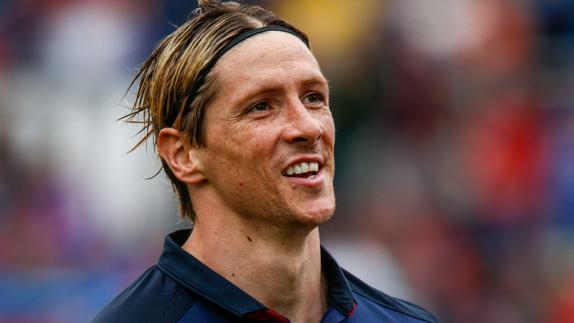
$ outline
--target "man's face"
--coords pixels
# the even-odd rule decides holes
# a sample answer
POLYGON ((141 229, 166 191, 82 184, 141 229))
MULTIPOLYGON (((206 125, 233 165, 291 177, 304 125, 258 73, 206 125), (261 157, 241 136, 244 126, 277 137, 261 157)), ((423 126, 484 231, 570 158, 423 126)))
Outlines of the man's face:
POLYGON ((200 152, 202 163, 212 194, 220 204, 246 219, 283 225, 287 224, 308 227, 313 227, 328 220, 335 211, 335 200, 333 186, 334 164, 334 123, 328 104, 328 85, 314 57, 301 40, 286 32, 270 31, 255 36, 238 45, 223 56, 213 70, 217 79, 217 93, 207 109, 204 122, 206 145, 200 152))

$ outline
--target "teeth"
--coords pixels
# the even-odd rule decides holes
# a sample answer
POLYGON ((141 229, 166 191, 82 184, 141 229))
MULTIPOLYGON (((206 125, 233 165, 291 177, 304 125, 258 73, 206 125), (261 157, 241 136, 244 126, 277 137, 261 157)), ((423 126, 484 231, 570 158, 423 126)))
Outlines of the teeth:
POLYGON ((310 169, 313 172, 318 172, 319 168, 319 164, 315 162, 311 162, 313 163, 309 163, 310 169))
POLYGON ((299 165, 295 165, 297 166, 294 166, 294 172, 295 174, 299 174, 303 173, 301 167, 299 165))
POLYGON ((319 164, 316 162, 302 162, 300 163, 290 167, 286 170, 286 175, 291 176, 291 175, 296 174, 296 175, 305 173, 310 172, 318 172, 319 170, 319 164))

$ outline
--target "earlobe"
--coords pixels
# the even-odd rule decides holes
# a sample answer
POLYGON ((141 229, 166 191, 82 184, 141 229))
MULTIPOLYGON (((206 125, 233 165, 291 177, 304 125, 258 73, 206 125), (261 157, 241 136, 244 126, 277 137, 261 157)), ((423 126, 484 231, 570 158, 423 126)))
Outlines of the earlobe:
POLYGON ((203 174, 200 161, 195 151, 186 140, 183 134, 179 131, 173 128, 165 128, 159 131, 157 139, 157 148, 161 158, 162 158, 169 167, 173 174, 182 182, 190 184, 197 184, 205 180, 205 176, 203 174))

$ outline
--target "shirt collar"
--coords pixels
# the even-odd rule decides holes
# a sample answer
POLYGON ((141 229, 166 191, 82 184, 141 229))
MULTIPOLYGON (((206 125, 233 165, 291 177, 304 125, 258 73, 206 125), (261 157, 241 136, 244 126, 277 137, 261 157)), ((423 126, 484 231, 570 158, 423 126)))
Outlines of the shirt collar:
POLYGON ((341 268, 333 257, 325 248, 321 247, 321 253, 322 269, 326 277, 328 288, 328 295, 329 303, 345 316, 351 316, 355 308, 355 303, 350 286, 341 268))
MULTIPOLYGON (((244 316, 252 312, 268 310, 264 305, 205 265, 193 256, 181 248, 190 235, 191 229, 175 231, 165 238, 164 249, 157 264, 159 268, 174 280, 203 297, 239 316, 244 316)), ((322 268, 327 279, 329 304, 346 316, 352 315, 355 305, 349 284, 337 262, 325 249, 321 246, 322 268)))

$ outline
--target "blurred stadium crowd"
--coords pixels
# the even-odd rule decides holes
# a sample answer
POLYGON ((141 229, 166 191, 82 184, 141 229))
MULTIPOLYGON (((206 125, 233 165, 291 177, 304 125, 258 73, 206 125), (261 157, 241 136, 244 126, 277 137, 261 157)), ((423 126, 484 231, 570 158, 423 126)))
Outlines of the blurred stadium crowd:
MULTIPOLYGON (((337 214, 322 230, 324 241, 345 266, 384 291, 418 302, 435 313, 441 322, 574 322, 574 2, 569 0, 267 0, 245 2, 263 4, 310 34, 311 44, 332 85, 332 107, 337 127, 337 214)), ((124 286, 157 259, 164 234, 186 223, 178 223, 176 202, 164 177, 147 180, 160 166, 151 149, 125 154, 137 140, 137 128, 115 121, 127 112, 132 93, 123 96, 136 69, 159 40, 183 22, 196 5, 194 0, 21 0, 0 2, 0 322, 78 322, 87 321, 124 286)))

